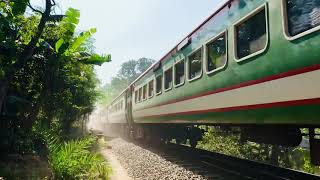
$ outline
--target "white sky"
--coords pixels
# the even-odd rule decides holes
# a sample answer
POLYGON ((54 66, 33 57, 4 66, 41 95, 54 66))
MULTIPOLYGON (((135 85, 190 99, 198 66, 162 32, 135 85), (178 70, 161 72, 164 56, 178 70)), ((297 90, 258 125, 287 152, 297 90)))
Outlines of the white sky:
MULTIPOLYGON (((97 27, 97 33, 93 36, 96 40, 95 45, 98 53, 112 54, 112 62, 106 63, 100 67, 96 67, 96 72, 103 85, 111 80, 111 77, 116 75, 122 63, 131 59, 137 59, 143 57, 152 58, 158 60, 219 7, 226 0, 56 0, 63 11, 69 7, 79 9, 81 13, 80 23, 78 28, 82 30, 86 30, 92 27, 97 27)), ((42 0, 32 0, 39 5, 43 4, 42 0)))

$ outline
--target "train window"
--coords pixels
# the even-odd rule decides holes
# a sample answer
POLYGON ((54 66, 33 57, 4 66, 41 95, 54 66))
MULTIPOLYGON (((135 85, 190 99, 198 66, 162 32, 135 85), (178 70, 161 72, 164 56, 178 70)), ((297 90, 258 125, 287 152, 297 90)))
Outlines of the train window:
POLYGON ((135 91, 135 103, 139 102, 138 101, 138 91, 135 91))
POLYGON ((235 33, 236 57, 243 60, 242 58, 246 59, 255 55, 258 53, 262 52, 266 47, 267 43, 267 31, 266 10, 265 5, 263 5, 251 14, 246 17, 238 23, 235 26, 235 33), (248 57, 246 58, 243 57, 248 57))
POLYGON ((190 55, 188 57, 188 78, 189 80, 193 80, 198 78, 201 77, 202 71, 202 48, 201 48, 197 50, 190 55))
POLYGON ((139 92, 139 97, 138 101, 141 102, 142 100, 142 87, 140 87, 139 92))
POLYGON ((148 96, 150 99, 153 95, 154 93, 154 80, 151 80, 148 84, 148 96))
POLYGON ((162 91, 162 75, 160 75, 156 77, 156 93, 157 95, 161 93, 162 91))
POLYGON ((284 8, 285 6, 284 13, 285 11, 284 17, 287 19, 285 20, 287 27, 287 35, 292 37, 298 35, 302 36, 305 34, 307 34, 320 29, 319 24, 320 26, 320 1, 318 0, 284 0, 284 8), (309 32, 305 33, 303 33, 307 31, 309 32))
POLYGON ((172 71, 172 67, 168 69, 164 72, 164 87, 165 91, 171 89, 172 87, 172 79, 173 81, 172 75, 173 75, 172 71))
POLYGON ((214 38, 207 44, 206 45, 206 71, 209 73, 214 72, 222 68, 226 65, 227 61, 227 57, 226 48, 227 50, 226 34, 224 31, 223 33, 214 38))
POLYGON ((184 83, 185 73, 185 65, 184 60, 181 60, 175 64, 174 67, 174 84, 176 87, 182 85, 184 83))
POLYGON ((147 97, 147 84, 143 86, 143 99, 144 101, 147 97))

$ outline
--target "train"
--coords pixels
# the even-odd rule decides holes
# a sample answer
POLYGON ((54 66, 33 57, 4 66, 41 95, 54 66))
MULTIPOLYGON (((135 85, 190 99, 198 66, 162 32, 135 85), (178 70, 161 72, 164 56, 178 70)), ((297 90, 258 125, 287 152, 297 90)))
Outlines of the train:
POLYGON ((168 140, 176 139, 177 143, 184 142, 189 138, 191 146, 195 146, 202 136, 203 132, 198 125, 213 126, 224 128, 236 127, 240 130, 241 138, 251 141, 288 146, 298 146, 304 134, 300 132, 302 128, 309 128, 309 134, 311 158, 314 164, 320 164, 320 143, 319 136, 314 129, 320 128, 320 121, 319 117, 320 105, 320 0, 227 0, 225 3, 158 61, 150 67, 125 89, 109 104, 104 109, 104 121, 123 134, 137 139, 168 140))

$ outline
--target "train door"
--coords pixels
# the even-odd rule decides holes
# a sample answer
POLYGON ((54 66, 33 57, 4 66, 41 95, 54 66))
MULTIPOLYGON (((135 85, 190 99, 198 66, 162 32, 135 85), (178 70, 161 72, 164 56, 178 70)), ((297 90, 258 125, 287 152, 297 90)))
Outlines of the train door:
POLYGON ((131 125, 133 123, 132 110, 132 89, 133 88, 129 87, 126 92, 126 119, 128 124, 131 125))

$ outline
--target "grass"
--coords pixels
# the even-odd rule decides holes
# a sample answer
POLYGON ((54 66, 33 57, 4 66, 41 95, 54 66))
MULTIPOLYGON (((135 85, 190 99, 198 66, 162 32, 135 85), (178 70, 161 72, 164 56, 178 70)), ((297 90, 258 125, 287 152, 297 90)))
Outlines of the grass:
POLYGON ((65 142, 60 140, 58 136, 53 135, 49 133, 43 133, 49 150, 49 163, 51 166, 55 179, 84 179, 88 180, 93 179, 108 179, 111 172, 111 169, 103 157, 103 156, 93 151, 93 148, 98 141, 97 137, 92 135, 83 137, 83 138, 76 140, 72 140, 65 142))

